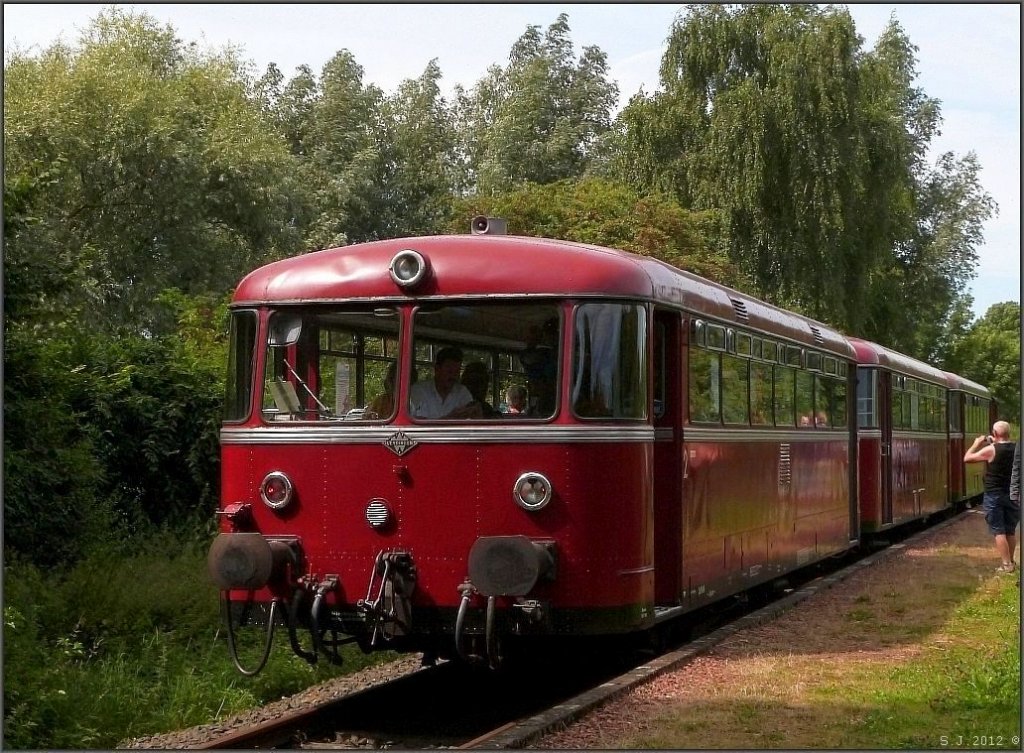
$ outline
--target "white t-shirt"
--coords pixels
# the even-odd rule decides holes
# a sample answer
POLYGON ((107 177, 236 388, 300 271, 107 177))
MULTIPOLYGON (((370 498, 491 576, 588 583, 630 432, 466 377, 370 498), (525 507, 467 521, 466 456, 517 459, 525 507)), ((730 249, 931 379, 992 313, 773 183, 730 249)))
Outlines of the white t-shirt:
POLYGON ((437 391, 433 378, 413 383, 410 390, 410 411, 413 417, 430 419, 435 418, 443 418, 456 409, 473 402, 473 398, 468 389, 462 383, 456 383, 444 399, 437 391))

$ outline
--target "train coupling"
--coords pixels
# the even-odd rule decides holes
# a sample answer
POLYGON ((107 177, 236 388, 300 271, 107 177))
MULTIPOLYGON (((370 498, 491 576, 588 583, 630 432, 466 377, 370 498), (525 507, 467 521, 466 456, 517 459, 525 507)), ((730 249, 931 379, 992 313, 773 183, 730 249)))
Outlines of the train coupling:
POLYGON ((369 645, 373 648, 410 633, 412 625, 412 598, 417 582, 417 570, 410 552, 399 550, 381 550, 377 555, 371 570, 366 597, 357 601, 356 607, 366 618, 370 625, 369 645))
POLYGON ((539 623, 543 621, 545 614, 545 605, 541 602, 537 600, 520 600, 511 604, 512 608, 521 612, 529 623, 539 623))

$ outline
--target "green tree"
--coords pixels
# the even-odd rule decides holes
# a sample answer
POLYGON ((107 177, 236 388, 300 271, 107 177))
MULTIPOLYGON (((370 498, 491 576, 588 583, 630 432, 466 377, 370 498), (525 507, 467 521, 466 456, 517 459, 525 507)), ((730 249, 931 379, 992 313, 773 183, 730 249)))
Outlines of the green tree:
MULTIPOLYGON (((858 234, 858 218, 879 195, 864 171, 871 162, 871 130, 886 123, 881 117, 868 120, 860 107, 859 38, 847 11, 806 6, 755 5, 734 9, 715 5, 694 7, 674 24, 660 72, 665 96, 651 106, 635 101, 629 119, 653 108, 655 121, 670 130, 654 143, 686 150, 672 155, 664 182, 677 188, 684 205, 722 208, 730 217, 733 259, 751 274, 761 295, 856 330, 866 287, 864 274, 893 240, 866 244, 858 234)), ((902 133, 887 126, 879 136, 900 139, 902 133)))
POLYGON ((455 164, 455 133, 450 109, 440 93, 441 70, 432 60, 419 78, 402 81, 396 93, 387 97, 377 86, 363 84, 364 71, 349 51, 341 50, 324 67, 318 80, 307 66, 301 66, 292 79, 283 85, 275 66, 270 66, 255 89, 298 161, 297 170, 314 206, 311 220, 303 223, 307 246, 319 248, 409 234, 432 232, 446 216, 457 179, 455 164))
POLYGON ((303 230, 303 247, 323 248, 380 237, 378 215, 382 200, 377 190, 381 184, 382 160, 379 145, 381 110, 384 95, 376 86, 363 84, 363 69, 348 50, 340 50, 324 65, 318 78, 307 65, 300 66, 293 77, 283 84, 277 66, 271 65, 257 83, 255 91, 298 162, 293 175, 304 187, 309 212, 298 224, 303 230))
POLYGON ((403 81, 395 94, 384 101, 381 133, 382 183, 379 191, 382 226, 379 232, 382 237, 395 237, 436 232, 449 213, 458 178, 456 168, 456 136, 451 109, 440 93, 439 82, 442 74, 436 60, 432 60, 419 78, 403 81))
POLYGON ((979 185, 974 159, 944 156, 934 168, 925 163, 928 146, 940 123, 938 102, 916 87, 916 49, 893 18, 873 50, 864 50, 848 11, 833 6, 756 4, 747 6, 695 5, 674 23, 661 68, 661 93, 634 96, 600 146, 598 172, 618 178, 640 191, 670 191, 684 207, 722 210, 729 220, 730 258, 752 278, 757 295, 924 358, 935 354, 942 326, 973 272, 977 230, 993 209, 990 200, 979 185), (917 332, 908 322, 936 323, 917 332))
POLYGON ((511 48, 508 67, 493 66, 469 93, 457 87, 458 119, 462 142, 466 186, 486 195, 508 190, 526 182, 545 183, 583 176, 598 138, 611 127, 611 113, 618 97, 618 86, 608 79, 607 57, 598 47, 585 46, 577 62, 574 56, 567 14, 561 14, 542 36, 539 26, 530 26, 511 48))
POLYGON ((955 344, 946 363, 946 368, 989 388, 999 405, 999 414, 1003 419, 1019 424, 1021 413, 1021 309, 1019 303, 1011 301, 992 305, 983 316, 971 325, 964 336, 955 344))
POLYGON ((501 217, 507 220, 510 231, 517 235, 558 238, 620 249, 660 259, 672 265, 733 286, 749 285, 738 269, 728 260, 725 250, 726 228, 721 214, 711 211, 696 212, 684 209, 670 197, 659 195, 642 196, 626 186, 597 177, 580 180, 566 180, 544 185, 526 184, 513 191, 495 196, 468 197, 457 202, 447 228, 448 232, 465 234, 469 217, 482 214, 501 217))
POLYGON ((951 152, 941 155, 934 169, 925 169, 915 181, 916 213, 913 229, 902 242, 896 244, 890 257, 880 261, 872 278, 868 317, 863 330, 867 336, 923 360, 931 361, 943 357, 945 338, 952 334, 963 309, 969 307, 965 291, 977 268, 977 247, 983 240, 983 224, 995 211, 995 204, 979 183, 980 166, 973 152, 958 160, 951 152))
MULTIPOLYGON (((36 305, 59 309, 69 304, 97 326, 145 329, 151 305, 159 291, 173 284, 189 292, 227 288, 252 266, 294 250, 298 236, 291 227, 289 190, 292 161, 279 137, 251 97, 240 65, 230 52, 211 54, 183 44, 169 27, 161 27, 148 17, 110 9, 97 16, 75 46, 54 45, 36 57, 14 54, 5 60, 4 95, 5 187, 11 175, 36 185, 33 222, 8 235, 5 254, 17 275, 56 260, 59 267, 82 272, 77 284, 57 301, 36 294, 36 305)), ((28 295, 33 286, 18 279, 19 294, 28 295)))
POLYGON ((363 70, 349 51, 341 50, 324 65, 319 82, 320 96, 313 108, 310 139, 312 143, 311 156, 320 179, 317 200, 320 219, 316 227, 321 234, 316 245, 365 241, 379 237, 377 211, 380 202, 375 192, 381 181, 381 157, 378 138, 383 94, 377 86, 363 84, 363 70))
POLYGON ((4 288, 4 417, 5 545, 47 567, 77 558, 96 540, 150 524, 176 522, 210 512, 218 478, 217 427, 223 390, 223 353, 189 343, 222 339, 223 318, 211 314, 190 329, 182 312, 212 309, 203 296, 209 292, 219 299, 251 267, 294 250, 300 237, 295 220, 294 160, 252 92, 253 86, 231 53, 207 54, 183 43, 148 17, 111 10, 102 12, 74 46, 56 45, 33 57, 14 52, 5 59, 4 288), (182 289, 178 299, 167 298, 171 285, 182 289))

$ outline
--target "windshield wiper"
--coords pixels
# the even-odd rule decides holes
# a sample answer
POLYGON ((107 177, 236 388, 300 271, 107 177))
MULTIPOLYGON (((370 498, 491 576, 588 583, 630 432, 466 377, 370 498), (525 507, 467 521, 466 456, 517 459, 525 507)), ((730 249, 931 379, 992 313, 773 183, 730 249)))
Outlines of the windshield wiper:
POLYGON ((306 383, 291 366, 286 359, 282 358, 284 364, 290 373, 305 390, 310 397, 316 402, 320 409, 320 415, 333 416, 333 413, 329 407, 325 405, 309 387, 306 383))

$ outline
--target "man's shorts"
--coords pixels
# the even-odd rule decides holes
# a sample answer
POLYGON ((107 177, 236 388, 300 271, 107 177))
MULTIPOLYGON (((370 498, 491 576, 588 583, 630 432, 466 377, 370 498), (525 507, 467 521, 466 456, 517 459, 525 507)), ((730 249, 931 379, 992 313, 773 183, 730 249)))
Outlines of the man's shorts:
POLYGON ((983 496, 983 510, 990 532, 994 535, 1013 535, 1020 521, 1020 507, 1014 504, 1010 499, 1008 493, 985 492, 983 496))

